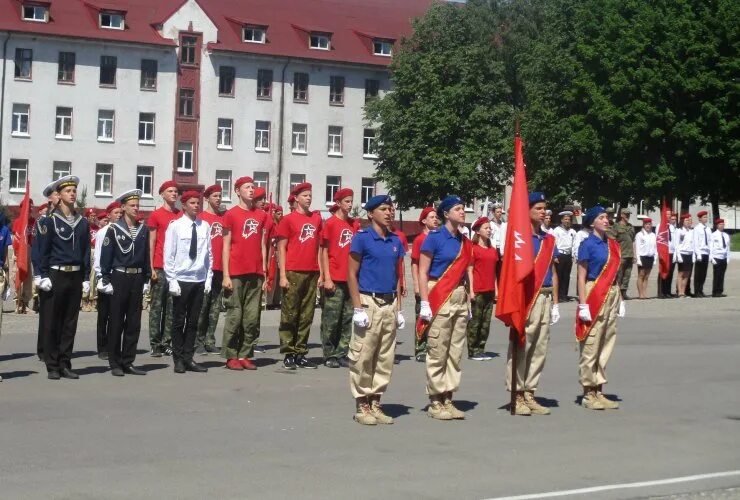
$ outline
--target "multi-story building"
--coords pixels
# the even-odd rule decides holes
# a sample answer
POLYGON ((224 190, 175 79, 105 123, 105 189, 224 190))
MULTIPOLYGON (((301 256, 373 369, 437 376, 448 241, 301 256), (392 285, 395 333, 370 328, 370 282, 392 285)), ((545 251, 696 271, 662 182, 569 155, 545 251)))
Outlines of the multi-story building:
POLYGON ((353 188, 360 204, 375 192, 373 143, 375 133, 364 118, 364 103, 390 89, 388 67, 397 41, 411 31, 411 21, 426 11, 431 0, 156 0, 0 0, 0 47, 2 51, 2 87, 0 91, 0 169, 3 204, 18 205, 28 179, 34 196, 52 179, 71 173, 80 177, 88 206, 104 206, 118 193, 135 187, 144 190, 143 209, 152 209, 157 202, 157 186, 171 177, 187 188, 221 183, 227 206, 234 179, 249 174, 278 201, 284 201, 291 186, 303 181, 313 182, 316 208, 324 205, 341 185, 353 188))

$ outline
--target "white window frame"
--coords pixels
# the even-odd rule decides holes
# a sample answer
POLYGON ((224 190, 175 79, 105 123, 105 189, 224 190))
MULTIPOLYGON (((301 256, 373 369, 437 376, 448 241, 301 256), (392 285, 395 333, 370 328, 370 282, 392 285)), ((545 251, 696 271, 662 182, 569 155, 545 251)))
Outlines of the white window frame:
POLYGON ((125 30, 125 17, 123 13, 112 11, 101 11, 99 14, 99 24, 100 28, 105 29, 125 30), (108 23, 104 25, 104 20, 107 16, 108 23), (117 20, 119 22, 113 22, 117 20))
POLYGON ((328 146, 327 148, 328 156, 341 157, 343 156, 343 127, 339 126, 328 126, 328 146))
POLYGON ((293 101, 297 103, 308 103, 309 99, 310 79, 310 74, 303 72, 294 72, 293 91, 293 101), (297 87, 298 79, 303 77, 304 75, 306 79, 305 98, 300 98, 297 94, 298 90, 297 87), (302 77, 298 77, 299 74, 302 77))
POLYGON ((145 58, 141 60, 140 71, 140 90, 149 91, 157 91, 159 67, 157 59, 147 59, 145 58), (153 70, 153 76, 148 74, 148 70, 153 70), (149 68, 145 68, 145 65, 152 65, 149 68), (153 85, 148 86, 147 84, 153 82, 153 85))
POLYGON ((76 52, 60 51, 58 57, 58 63, 57 82, 63 84, 74 84, 75 80, 76 60, 76 52), (71 66, 71 71, 65 66, 71 62, 66 59, 66 55, 71 55, 73 60, 71 66))
POLYGON ((378 39, 373 39, 373 54, 377 56, 386 57, 392 57, 393 47, 393 42, 388 40, 378 39))
POLYGON ((72 140, 73 107, 59 106, 56 109, 55 132, 55 138, 63 140, 72 140), (69 115, 60 114, 60 110, 69 110, 69 115), (64 135, 65 125, 67 123, 69 133, 64 135))
POLYGON ((226 150, 233 150, 233 119, 225 118, 218 118, 217 123, 217 149, 226 150))
POLYGON ((235 97, 236 75, 236 68, 233 66, 223 65, 219 67, 219 96, 224 97, 235 97), (231 82, 230 91, 226 93, 222 92, 222 84, 226 78, 230 78, 231 82))
POLYGON ((375 129, 365 128, 363 131, 363 158, 368 159, 376 159, 378 158, 377 154, 372 152, 377 140, 376 136, 377 136, 375 129), (372 135, 368 135, 368 132, 372 132, 372 135))
POLYGON ((376 182, 375 178, 369 178, 363 177, 361 180, 361 202, 363 206, 367 201, 375 195, 376 186, 376 182), (370 187, 365 181, 372 181, 372 187, 370 187))
POLYGON ((193 173, 193 162, 194 146, 192 142, 183 141, 178 143, 178 150, 177 171, 182 172, 193 173))
POLYGON ((257 120, 255 123, 255 151, 262 152, 269 152, 270 150, 271 121, 257 120), (264 128, 265 123, 268 128, 264 128), (263 128, 259 127, 262 126, 263 128))
POLYGON ((22 12, 22 19, 25 21, 34 22, 47 23, 49 19, 49 10, 47 6, 40 5, 29 3, 25 3, 21 6, 22 12), (26 14, 26 9, 32 9, 33 14, 30 18, 26 14), (41 17, 39 19, 38 14, 41 13, 41 17))
POLYGON ((345 101, 346 89, 346 77, 339 75, 331 75, 329 88, 330 92, 330 98, 329 103, 333 106, 344 106, 345 101), (341 88, 339 92, 335 92, 335 82, 341 82, 341 88))
POLYGON ((55 181, 64 176, 71 175, 71 162, 67 161, 60 161, 54 160, 52 166, 52 181, 55 181))
POLYGON ((289 189, 291 190, 296 186, 302 183, 306 182, 306 174, 291 173, 289 178, 290 182, 290 185, 289 189))
POLYGON ((111 142, 111 143, 115 141, 115 110, 110 110, 100 109, 98 113, 98 117, 97 138, 98 142, 111 142), (103 127, 103 132, 105 132, 109 129, 110 136, 101 135, 101 124, 103 127), (101 116, 104 113, 111 113, 110 118, 101 116))
POLYGON ((242 34, 242 38, 243 42, 247 43, 251 43, 266 44, 266 27, 262 26, 248 25, 243 27, 242 34))
POLYGON ((269 183, 269 172, 261 171, 253 171, 253 177, 255 188, 260 187, 268 191, 269 183))
POLYGON ((309 36, 309 48, 313 50, 331 50, 331 34, 323 33, 318 33, 312 32, 309 36))
POLYGON ((307 155, 307 124, 293 123, 292 126, 292 134, 291 145, 293 154, 303 155, 307 155))
POLYGON ((25 187, 28 176, 29 159, 10 159, 9 176, 9 191, 12 193, 25 193, 25 187), (15 172, 15 183, 13 183, 13 175, 15 172), (22 172, 22 179, 20 176, 22 172))
POLYGON ((118 63, 117 56, 102 55, 100 56, 99 79, 99 86, 106 88, 115 88, 117 84, 117 75, 118 63), (102 82, 104 68, 103 65, 104 58, 106 58, 114 63, 112 67, 113 73, 113 79, 112 83, 105 82, 107 83, 102 82))
POLYGON ((112 196, 112 185, 113 165, 109 164, 97 163, 95 169, 95 196, 104 196, 102 197, 112 196), (103 167, 110 167, 109 173, 104 171, 103 167), (107 191, 105 188, 105 181, 106 177, 108 182, 107 191))
POLYGON ((154 168, 153 166, 137 165, 136 180, 136 188, 141 190, 142 194, 141 198, 152 199, 153 197, 153 178, 154 168), (148 181, 148 192, 145 188, 148 181), (141 185, 140 181, 141 178, 141 185))
POLYGON ((221 185, 222 191, 222 202, 231 202, 232 184, 232 170, 216 170, 215 177, 215 184, 221 185))
POLYGON ((342 179, 341 176, 335 175, 327 175, 326 180, 325 201, 327 205, 334 204, 334 195, 338 192, 341 187, 341 183, 342 179), (329 183, 330 179, 338 181, 335 183, 329 183))
POLYGON ((12 107, 11 136, 16 137, 30 137, 30 104, 20 103, 14 103, 12 107), (25 124, 25 132, 23 129, 25 124), (21 108, 25 106, 25 109, 21 108))
POLYGON ((155 144, 156 138, 156 114, 149 112, 139 112, 139 124, 137 134, 139 144, 150 145, 155 144), (144 137, 143 140, 141 134, 142 130, 142 125, 144 125, 144 137), (146 138, 148 134, 151 138, 146 138))
POLYGON ((272 69, 263 69, 258 69, 257 84, 257 99, 262 100, 272 100, 272 93, 274 81, 274 73, 272 69), (264 77, 269 75, 269 85, 263 85, 265 79, 264 77))

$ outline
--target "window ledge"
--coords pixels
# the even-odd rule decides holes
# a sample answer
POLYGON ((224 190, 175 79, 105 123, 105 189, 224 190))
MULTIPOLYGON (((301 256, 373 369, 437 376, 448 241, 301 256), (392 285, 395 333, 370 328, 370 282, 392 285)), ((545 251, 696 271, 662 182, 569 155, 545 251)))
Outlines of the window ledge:
POLYGON ((264 101, 272 101, 272 96, 257 96, 257 100, 264 101))
POLYGON ((100 89, 101 88, 116 89, 116 84, 99 84, 100 89))
POLYGON ((72 136, 62 135, 55 135, 55 139, 57 140, 68 141, 72 141, 73 139, 73 137, 72 136))
POLYGON ((149 92, 157 92, 157 88, 152 88, 140 87, 140 91, 149 92))
POLYGON ((235 97, 234 93, 228 94, 219 93, 219 97, 230 98, 235 98, 235 97))
POLYGON ((25 192, 25 188, 10 188, 9 191, 11 193, 15 193, 24 194, 25 192))
POLYGON ((296 155, 307 156, 307 151, 303 150, 291 150, 292 154, 296 155))
POLYGON ((155 141, 141 140, 139 140, 137 144, 149 146, 154 146, 156 145, 155 141))
POLYGON ((334 153, 330 152, 329 151, 328 156, 333 157, 343 157, 343 153, 334 153))
POLYGON ((74 86, 76 82, 72 81, 65 81, 59 80, 56 82, 60 85, 74 86))
POLYGON ((97 197, 107 198, 111 198, 113 197, 112 193, 108 192, 95 192, 94 196, 97 197))
POLYGON ((269 153, 270 151, 270 149, 268 148, 261 148, 257 147, 256 146, 255 151, 260 152, 269 153))
POLYGON ((192 174, 195 172, 191 169, 186 169, 178 168, 175 170, 179 173, 184 174, 192 174))
POLYGON ((363 159, 369 159, 374 160, 378 159, 378 156, 374 154, 363 154, 363 159))
POLYGON ((232 146, 218 145, 217 144, 217 149, 220 150, 232 151, 233 149, 233 147, 232 146))
POLYGON ((294 99, 293 102, 297 104, 307 104, 310 102, 306 99, 304 100, 302 99, 294 99))
POLYGON ((30 138, 30 134, 29 133, 13 132, 11 134, 12 137, 25 138, 30 138))
POLYGON ((32 82, 32 78, 19 77, 15 77, 14 79, 15 81, 32 82))
POLYGON ((98 142, 107 143, 113 143, 115 142, 114 139, 110 138, 105 138, 99 137, 97 138, 98 142))
POLYGON ((151 194, 142 194, 141 197, 143 199, 153 199, 153 195, 151 194))
POLYGON ((340 107, 344 107, 344 102, 330 102, 330 106, 340 107))

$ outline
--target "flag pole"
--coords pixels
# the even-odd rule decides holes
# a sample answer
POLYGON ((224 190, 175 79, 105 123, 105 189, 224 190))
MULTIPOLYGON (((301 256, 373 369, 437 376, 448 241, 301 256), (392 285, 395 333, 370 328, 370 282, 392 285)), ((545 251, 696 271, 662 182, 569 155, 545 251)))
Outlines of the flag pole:
POLYGON ((510 414, 515 416, 517 386, 517 363, 519 343, 518 340, 518 334, 514 328, 510 326, 510 340, 512 351, 512 366, 511 383, 510 406, 510 414))

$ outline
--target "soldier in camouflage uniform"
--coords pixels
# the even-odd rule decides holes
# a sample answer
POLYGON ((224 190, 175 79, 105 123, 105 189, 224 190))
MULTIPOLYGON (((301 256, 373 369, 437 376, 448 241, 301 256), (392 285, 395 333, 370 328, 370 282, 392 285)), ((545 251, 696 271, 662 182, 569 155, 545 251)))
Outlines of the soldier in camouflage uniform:
POLYGON ((204 298, 199 317, 196 344, 196 354, 219 354, 220 350, 216 348, 215 332, 221 311, 223 294, 222 287, 223 276, 222 265, 223 232, 222 219, 220 208, 222 197, 222 187, 218 184, 207 187, 204 193, 204 200, 205 208, 199 216, 210 225, 211 229, 210 235, 213 255, 213 274, 211 291, 204 298))
POLYGON ((623 208, 620 212, 620 219, 613 227, 614 238, 619 242, 621 251, 621 263, 617 277, 617 281, 620 287, 621 295, 624 300, 628 299, 627 294, 632 268, 634 264, 634 249, 635 231, 629 220, 631 213, 629 209, 623 208))

